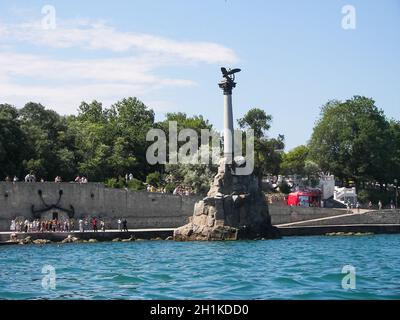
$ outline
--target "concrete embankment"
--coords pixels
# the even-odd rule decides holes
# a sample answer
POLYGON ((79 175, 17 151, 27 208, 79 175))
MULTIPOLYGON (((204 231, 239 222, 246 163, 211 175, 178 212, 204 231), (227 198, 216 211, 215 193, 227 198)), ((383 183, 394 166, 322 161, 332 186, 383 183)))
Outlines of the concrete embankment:
POLYGON ((332 233, 366 233, 383 234, 400 233, 400 210, 383 210, 379 211, 369 211, 358 214, 359 213, 342 214, 342 215, 312 219, 305 221, 299 221, 277 225, 283 236, 297 236, 322 235, 332 233))
POLYGON ((282 236, 307 236, 322 235, 326 235, 334 233, 340 233, 349 235, 354 234, 367 234, 371 233, 376 234, 391 234, 400 233, 400 225, 391 225, 387 224, 381 225, 374 225, 336 225, 314 226, 301 226, 283 227, 279 227, 282 236))
MULTIPOLYGON (((15 233, 17 240, 22 240, 29 237, 33 240, 44 239, 53 242, 61 242, 69 236, 71 238, 77 238, 80 240, 87 240, 94 239, 98 241, 112 241, 116 239, 124 240, 125 239, 139 239, 150 240, 155 239, 160 240, 160 239, 164 240, 172 236, 174 229, 131 229, 127 232, 122 232, 118 230, 109 230, 104 232, 100 231, 96 232, 57 232, 37 233, 39 232, 23 233, 15 233)), ((6 241, 10 240, 11 232, 0 232, 0 244, 10 244, 6 241)))

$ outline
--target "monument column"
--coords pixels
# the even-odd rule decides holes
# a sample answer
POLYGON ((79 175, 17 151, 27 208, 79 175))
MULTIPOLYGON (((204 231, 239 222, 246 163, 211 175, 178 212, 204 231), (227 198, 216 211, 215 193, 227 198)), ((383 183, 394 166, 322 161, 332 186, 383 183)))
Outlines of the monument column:
POLYGON ((241 166, 239 161, 233 165, 234 142, 233 133, 232 90, 235 86, 235 75, 240 69, 227 70, 226 68, 221 68, 223 79, 219 84, 224 93, 224 157, 225 163, 221 163, 208 192, 207 196, 195 204, 193 215, 188 224, 174 230, 174 239, 179 241, 196 240, 218 241, 225 240, 252 239, 271 239, 280 237, 279 230, 271 225, 271 220, 265 195, 259 185, 257 176, 253 174, 236 174, 235 166, 241 166))
POLYGON ((233 120, 232 97, 232 89, 236 87, 236 83, 234 81, 234 74, 240 71, 240 69, 236 69, 227 71, 225 68, 221 68, 223 75, 224 79, 219 83, 219 87, 223 90, 224 98, 224 156, 225 164, 232 164, 233 159, 234 147, 234 141, 233 137, 234 135, 233 120))

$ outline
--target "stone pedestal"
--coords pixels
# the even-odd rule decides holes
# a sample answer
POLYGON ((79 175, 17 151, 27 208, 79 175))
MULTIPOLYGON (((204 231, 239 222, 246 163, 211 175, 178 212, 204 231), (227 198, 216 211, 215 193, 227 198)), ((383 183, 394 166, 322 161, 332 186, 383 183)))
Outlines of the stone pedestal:
POLYGON ((264 239, 280 238, 279 230, 271 225, 267 202, 265 196, 260 187, 256 176, 254 174, 245 176, 232 174, 232 167, 224 162, 219 167, 218 175, 216 175, 206 198, 200 201, 195 204, 193 216, 188 224, 175 230, 174 235, 174 239, 178 241, 203 240, 217 240, 264 239))

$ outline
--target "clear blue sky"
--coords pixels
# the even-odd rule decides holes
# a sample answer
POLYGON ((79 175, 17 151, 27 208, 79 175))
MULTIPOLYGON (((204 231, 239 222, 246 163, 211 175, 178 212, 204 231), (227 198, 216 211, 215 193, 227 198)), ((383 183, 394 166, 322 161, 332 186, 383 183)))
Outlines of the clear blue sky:
POLYGON ((187 1, 182 0, 134 1, 130 0, 98 1, 15 1, 1 0, 0 5, 0 103, 6 102, 21 106, 29 100, 37 101, 63 114, 75 113, 80 101, 96 99, 107 105, 125 96, 137 96, 155 110, 160 120, 166 112, 182 111, 191 114, 201 114, 212 122, 216 128, 221 129, 223 116, 222 93, 217 85, 222 65, 242 68, 234 94, 234 116, 239 119, 250 107, 260 107, 273 116, 273 125, 269 134, 275 136, 280 133, 285 135, 287 149, 306 143, 309 138, 320 107, 330 99, 346 99, 358 94, 374 98, 378 107, 383 109, 388 117, 400 119, 400 0, 328 0, 324 1, 298 0, 271 1, 217 0, 187 1), (48 4, 56 9, 56 30, 45 30, 41 27, 42 7, 48 4), (341 26, 343 5, 352 5, 356 10, 356 30, 344 30, 341 26))

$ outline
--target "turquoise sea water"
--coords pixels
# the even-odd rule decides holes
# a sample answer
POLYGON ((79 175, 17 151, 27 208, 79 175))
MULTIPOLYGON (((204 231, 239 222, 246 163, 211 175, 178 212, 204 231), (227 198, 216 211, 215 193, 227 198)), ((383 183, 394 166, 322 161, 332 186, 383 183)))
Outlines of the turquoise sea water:
POLYGON ((212 243, 178 243, 167 241, 144 241, 125 243, 113 243, 12 246, 0 246, 0 299, 390 299, 400 299, 400 235, 381 235, 358 237, 290 237, 279 240, 212 243), (347 291, 342 288, 342 267, 349 264, 356 268, 356 289, 347 291), (56 274, 56 289, 49 290, 42 288, 42 268, 46 265, 54 266, 56 274))

